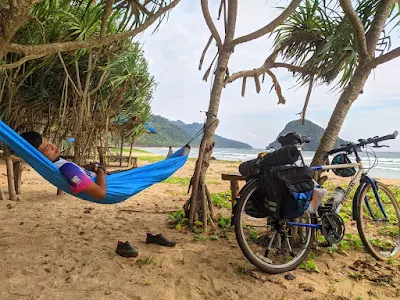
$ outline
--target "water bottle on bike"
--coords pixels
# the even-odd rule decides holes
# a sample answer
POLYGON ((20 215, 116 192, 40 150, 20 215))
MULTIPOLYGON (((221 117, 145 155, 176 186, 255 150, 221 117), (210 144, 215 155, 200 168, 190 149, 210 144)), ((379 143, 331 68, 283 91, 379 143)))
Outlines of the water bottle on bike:
POLYGON ((330 197, 321 209, 320 208, 319 214, 321 215, 325 212, 331 211, 335 211, 338 214, 340 212, 341 206, 341 202, 345 196, 345 191, 340 187, 336 187, 334 191, 330 196, 330 197))

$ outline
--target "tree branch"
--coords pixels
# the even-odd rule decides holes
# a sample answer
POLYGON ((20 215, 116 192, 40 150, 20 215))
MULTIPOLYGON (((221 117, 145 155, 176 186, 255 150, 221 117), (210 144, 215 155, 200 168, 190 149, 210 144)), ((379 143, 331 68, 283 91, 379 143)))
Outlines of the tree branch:
POLYGON ((227 78, 225 82, 225 86, 230 83, 240 78, 245 77, 253 77, 258 76, 264 73, 269 69, 267 68, 266 68, 264 64, 260 67, 255 69, 250 70, 246 70, 233 73, 232 75, 227 78))
POLYGON ((18 2, 15 0, 10 0, 8 1, 9 3, 10 8, 14 9, 18 7, 18 2))
POLYGON ((174 0, 168 5, 164 7, 159 9, 156 13, 149 17, 142 25, 135 29, 130 31, 118 34, 107 36, 102 39, 99 39, 91 41, 74 41, 68 42, 54 43, 43 45, 26 45, 14 44, 10 43, 5 45, 6 52, 11 52, 22 53, 28 56, 31 55, 45 55, 60 52, 72 51, 77 49, 88 48, 88 49, 95 48, 118 41, 135 36, 143 31, 149 27, 162 15, 168 11, 176 6, 181 0, 174 0))
POLYGON ((79 96, 80 95, 81 95, 80 91, 78 89, 72 79, 70 75, 63 59, 61 53, 58 53, 59 58, 62 64, 66 75, 68 79, 79 96))
POLYGON ((376 46, 378 42, 380 36, 383 30, 387 20, 390 14, 392 7, 396 0, 381 0, 379 4, 373 20, 371 24, 370 28, 366 34, 367 46, 368 52, 372 58, 374 57, 376 46))
POLYGON ((237 45, 246 42, 259 38, 265 35, 266 34, 270 33, 286 19, 293 13, 298 6, 300 4, 301 0, 292 0, 288 7, 276 18, 270 23, 262 28, 247 35, 234 39, 229 45, 229 47, 233 48, 237 45))
POLYGON ((100 89, 107 78, 109 74, 106 69, 102 74, 97 86, 91 91, 90 91, 88 95, 91 96, 94 94, 100 89))
POLYGON ((213 36, 211 35, 202 53, 199 64, 199 70, 203 69, 202 68, 203 63, 204 61, 205 55, 213 39, 213 36))
POLYGON ((308 69, 303 67, 297 66, 291 64, 278 62, 273 64, 273 68, 285 68, 292 72, 298 73, 311 75, 315 73, 309 71, 308 69))
POLYGON ((398 57, 400 57, 400 47, 398 47, 385 54, 378 57, 372 60, 362 67, 367 68, 374 68, 381 64, 385 63, 398 57))
POLYGON ((254 76, 255 85, 256 89, 256 91, 258 94, 261 90, 261 85, 259 80, 259 76, 254 76))
POLYGON ((4 64, 0 65, 0 70, 6 69, 10 69, 15 68, 20 66, 26 62, 30 60, 32 60, 40 58, 46 55, 40 55, 40 54, 38 55, 26 56, 15 62, 8 64, 4 64))
POLYGON ((305 68, 286 63, 279 63, 281 62, 275 63, 271 61, 269 57, 264 63, 263 65, 258 68, 253 69, 251 70, 247 70, 241 71, 234 73, 229 77, 227 78, 225 82, 225 86, 230 83, 242 77, 251 77, 258 76, 262 74, 267 72, 269 69, 276 68, 285 68, 292 72, 311 75, 313 74, 310 72, 305 68))
POLYGON ((209 29, 211 33, 217 44, 218 50, 219 53, 222 49, 222 43, 221 38, 212 20, 209 10, 208 4, 208 0, 201 0, 201 5, 204 18, 209 29))
POLYGON ((30 16, 31 19, 35 22, 36 22, 36 23, 39 28, 40 33, 41 33, 43 44, 47 43, 46 42, 46 38, 45 31, 43 24, 40 21, 36 16, 30 16))
POLYGON ((209 67, 206 71, 204 75, 203 76, 202 80, 205 81, 207 81, 209 75, 211 71, 213 65, 215 61, 218 56, 218 52, 217 52, 212 61, 209 67))
POLYGON ((306 112, 310 99, 313 87, 314 77, 315 76, 311 76, 310 78, 308 91, 306 97, 305 101, 301 115, 301 125, 304 125, 305 118, 306 112))
POLYGON ((147 15, 151 15, 152 13, 146 9, 145 5, 143 5, 137 0, 133 0, 133 2, 137 7, 137 8, 145 14, 147 15))
POLYGON ((370 56, 367 50, 367 43, 365 35, 364 26, 361 21, 359 17, 353 7, 352 8, 351 0, 339 0, 341 7, 342 7, 345 14, 353 28, 355 30, 356 38, 358 46, 358 53, 359 53, 361 57, 361 61, 369 60, 370 56))
POLYGON ((220 20, 221 14, 222 12, 223 14, 224 26, 225 32, 226 34, 227 18, 226 7, 227 3, 226 5, 226 0, 221 0, 219 9, 218 13, 218 17, 217 20, 220 20))
POLYGON ((1 20, 1 32, 0 41, 1 45, 0 48, 1 58, 4 54, 4 46, 13 38, 15 34, 18 30, 26 21, 29 17, 29 12, 33 4, 42 2, 43 0, 39 1, 19 0, 9 0, 9 8, 2 9, 0 18, 1 20))
POLYGON ((81 81, 80 77, 80 73, 79 69, 78 60, 75 60, 75 69, 77 81, 78 87, 80 93, 83 93, 81 81))
POLYGON ((241 96, 244 97, 245 95, 246 85, 247 77, 243 77, 242 83, 242 87, 241 96))
POLYGON ((258 76, 264 73, 269 69, 273 67, 274 62, 280 50, 278 46, 264 62, 263 65, 258 68, 251 70, 240 71, 233 74, 226 79, 224 85, 226 86, 227 84, 232 82, 239 78, 244 77, 251 77, 258 76))
POLYGON ((271 78, 274 84, 273 85, 277 94, 278 98, 279 99, 278 104, 284 104, 286 103, 286 99, 284 97, 282 93, 282 90, 280 85, 274 73, 269 70, 267 70, 267 73, 271 78))
POLYGON ((108 20, 110 15, 111 15, 112 7, 114 0, 107 0, 106 3, 103 14, 101 23, 100 34, 100 39, 104 38, 106 30, 108 20))
POLYGON ((227 25, 225 29, 226 34, 225 36, 225 40, 224 44, 229 43, 227 44, 231 43, 234 38, 235 31, 236 27, 237 16, 238 4, 238 0, 230 0, 228 1, 227 20, 227 25))

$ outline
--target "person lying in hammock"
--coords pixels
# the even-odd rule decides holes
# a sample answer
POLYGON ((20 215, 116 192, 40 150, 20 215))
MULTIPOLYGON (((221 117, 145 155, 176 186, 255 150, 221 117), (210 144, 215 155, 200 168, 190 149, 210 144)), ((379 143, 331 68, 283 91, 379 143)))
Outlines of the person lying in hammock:
POLYGON ((34 131, 30 131, 21 134, 21 136, 46 157, 55 164, 62 174, 68 181, 72 192, 75 194, 83 192, 99 200, 106 198, 107 188, 105 167, 97 163, 93 163, 82 166, 82 167, 72 162, 67 161, 60 157, 60 150, 55 144, 49 143, 47 139, 40 134, 34 131), (95 182, 91 181, 95 177, 95 182))

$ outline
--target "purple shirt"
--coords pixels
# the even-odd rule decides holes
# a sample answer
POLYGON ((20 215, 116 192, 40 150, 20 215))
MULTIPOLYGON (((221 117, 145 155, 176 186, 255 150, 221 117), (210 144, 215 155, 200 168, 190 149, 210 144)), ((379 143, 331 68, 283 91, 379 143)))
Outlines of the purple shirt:
POLYGON ((54 163, 64 177, 68 180, 72 193, 75 194, 81 192, 90 186, 90 185, 96 177, 96 173, 87 170, 83 168, 72 162, 69 162, 64 159, 60 158, 54 163))

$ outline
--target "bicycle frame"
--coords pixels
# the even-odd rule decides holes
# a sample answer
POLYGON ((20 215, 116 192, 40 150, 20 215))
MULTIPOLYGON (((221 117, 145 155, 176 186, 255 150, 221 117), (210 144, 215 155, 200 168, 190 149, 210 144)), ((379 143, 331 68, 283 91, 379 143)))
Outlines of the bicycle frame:
MULTIPOLYGON (((362 162, 357 153, 356 154, 357 163, 343 164, 330 165, 322 166, 317 166, 309 167, 313 170, 318 171, 349 168, 352 167, 358 168, 357 172, 350 182, 348 187, 343 198, 335 211, 338 215, 342 206, 357 183, 362 179, 366 181, 371 184, 373 191, 378 203, 379 207, 383 214, 386 220, 387 216, 385 212, 379 196, 377 190, 375 182, 373 179, 366 175, 367 171, 363 167, 362 162)), ((286 222, 287 225, 302 227, 307 227, 311 228, 320 229, 322 225, 318 224, 314 224, 293 222, 286 222)), ((366 206, 372 218, 375 219, 375 218, 368 202, 368 199, 365 199, 366 206)), ((302 163, 305 167, 304 159, 300 149, 299 148, 302 163)))

